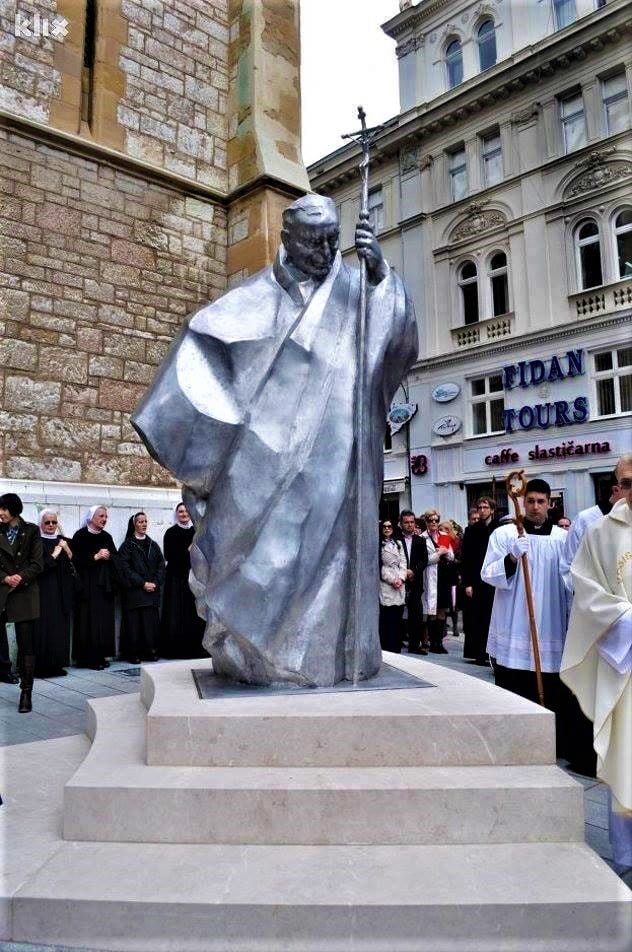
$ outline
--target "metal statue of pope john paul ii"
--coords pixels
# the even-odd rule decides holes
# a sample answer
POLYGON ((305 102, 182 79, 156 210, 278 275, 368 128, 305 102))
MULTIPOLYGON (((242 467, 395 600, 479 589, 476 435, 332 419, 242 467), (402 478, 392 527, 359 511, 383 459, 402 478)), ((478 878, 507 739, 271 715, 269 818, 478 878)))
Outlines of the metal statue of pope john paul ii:
POLYGON ((189 317, 133 417, 133 424, 154 458, 184 484, 183 495, 195 524, 191 582, 206 628, 204 641, 217 675, 254 684, 285 682, 308 686, 330 686, 344 679, 357 682, 375 675, 381 663, 378 623, 378 510, 383 474, 383 443, 386 413, 400 381, 417 357, 417 331, 413 309, 400 279, 385 260, 365 214, 361 214, 354 240, 366 283, 363 331, 358 339, 361 271, 346 266, 339 252, 339 223, 332 199, 310 194, 293 203, 283 214, 282 244, 274 263, 189 317))

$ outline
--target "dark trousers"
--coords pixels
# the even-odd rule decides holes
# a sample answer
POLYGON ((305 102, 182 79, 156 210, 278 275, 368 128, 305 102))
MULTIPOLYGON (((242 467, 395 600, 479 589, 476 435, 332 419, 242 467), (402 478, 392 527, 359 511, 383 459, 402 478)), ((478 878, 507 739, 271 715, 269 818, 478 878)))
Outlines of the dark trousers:
POLYGON ((409 652, 419 651, 423 632, 423 616, 421 606, 421 593, 411 592, 406 595, 407 619, 405 625, 409 652))
MULTIPOLYGON (((593 734, 592 723, 584 716, 574 695, 561 680, 557 672, 542 672, 545 706, 555 714, 556 728, 556 755, 568 760, 582 772, 590 776, 595 776, 596 766, 596 757, 592 745, 593 734)), ((511 691, 538 704, 536 676, 534 671, 509 668, 495 663, 494 670, 496 685, 511 691)))
MULTIPOLYGON (((21 670, 22 660, 25 656, 31 656, 34 654, 33 637, 33 626, 32 621, 14 622, 15 627, 18 652, 18 670, 21 670)), ((11 671, 11 666, 6 625, 7 620, 5 611, 0 616, 0 671, 4 674, 9 674, 11 671)))
POLYGON ((381 648, 386 651, 401 653, 403 633, 403 612, 404 606, 386 606, 380 605, 379 622, 379 632, 381 648))

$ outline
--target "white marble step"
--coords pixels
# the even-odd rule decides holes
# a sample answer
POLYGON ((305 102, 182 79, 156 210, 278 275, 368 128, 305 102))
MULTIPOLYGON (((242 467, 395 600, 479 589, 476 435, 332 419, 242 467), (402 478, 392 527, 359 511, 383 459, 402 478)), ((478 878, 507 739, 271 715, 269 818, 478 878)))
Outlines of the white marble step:
POLYGON ((16 892, 13 905, 13 940, 127 952, 350 952, 361 949, 376 952, 580 952, 628 952, 632 923, 632 904, 629 890, 588 847, 578 844, 544 844, 444 846, 236 846, 67 843, 16 892))
POLYGON ((582 787, 555 766, 341 767, 170 767, 145 765, 144 708, 135 695, 94 700, 89 703, 97 724, 92 749, 64 790, 64 837, 69 840, 163 843, 284 844, 400 844, 574 841, 583 839, 582 787))
POLYGON ((177 662, 143 667, 141 674, 141 696, 147 710, 147 762, 154 765, 211 766, 449 766, 487 764, 550 764, 555 762, 554 717, 549 711, 484 681, 413 657, 384 654, 389 664, 432 683, 430 688, 330 693, 228 697, 200 701, 190 668, 211 668, 211 661, 177 662))

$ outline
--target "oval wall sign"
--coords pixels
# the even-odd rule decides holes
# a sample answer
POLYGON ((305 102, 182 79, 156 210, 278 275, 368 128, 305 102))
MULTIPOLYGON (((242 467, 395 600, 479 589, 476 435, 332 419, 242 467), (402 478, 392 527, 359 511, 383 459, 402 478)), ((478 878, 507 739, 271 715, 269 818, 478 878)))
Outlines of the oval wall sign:
POLYGON ((455 416, 446 415, 434 421, 432 427, 434 434, 441 436, 449 436, 459 431, 462 425, 461 419, 455 416))
POLYGON ((446 403, 451 401, 459 395, 461 388, 457 383, 449 382, 439 384, 432 390, 432 397, 435 402, 442 403, 446 403))
POLYGON ((410 421, 417 411, 417 404, 394 404, 391 407, 387 416, 387 420, 390 428, 391 434, 395 434, 406 424, 410 421))

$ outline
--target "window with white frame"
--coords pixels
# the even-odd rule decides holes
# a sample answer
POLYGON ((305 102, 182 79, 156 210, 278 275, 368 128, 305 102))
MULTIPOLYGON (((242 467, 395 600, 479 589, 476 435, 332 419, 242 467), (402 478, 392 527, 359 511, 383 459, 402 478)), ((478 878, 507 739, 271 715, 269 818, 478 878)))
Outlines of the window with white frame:
POLYGON ((466 261, 460 266, 458 274, 458 281, 461 291, 463 318, 463 323, 467 325, 475 323, 479 321, 479 309, 478 276, 476 264, 472 261, 466 261))
POLYGON ((488 274, 490 282, 492 310, 493 316, 500 316, 508 313, 510 309, 509 302, 507 259, 505 252, 495 252, 490 259, 488 274))
POLYGON ((500 433, 504 432, 503 412, 504 408, 504 394, 502 374, 494 374, 489 376, 475 378, 470 381, 470 389, 472 421, 471 431, 474 436, 500 433))
POLYGON ((632 209, 625 209, 617 214, 614 220, 614 233, 618 278, 627 278, 632 277, 632 209))
POLYGON ((465 148, 460 148, 457 150, 449 153, 449 167, 450 189, 451 196, 453 201, 457 201, 468 195, 468 180, 465 148))
POLYGON ((369 220, 375 234, 381 231, 384 227, 384 205, 382 188, 381 187, 369 192, 368 199, 369 220))
POLYGON ((553 4, 556 28, 561 29, 575 21, 577 16, 575 0, 553 0, 553 4))
POLYGON ((632 412, 632 347, 627 346, 619 348, 606 350, 593 354, 596 397, 596 412, 597 417, 615 416, 622 413, 632 412))
POLYGON ((455 39, 446 46, 445 59, 448 87, 452 88, 460 84, 463 80, 463 62, 462 47, 460 41, 455 39))
POLYGON ((500 134, 497 131, 482 137, 481 146, 481 151, 483 171, 483 181, 486 186, 491 186, 501 181, 503 176, 502 151, 500 134))
POLYGON ((575 230, 575 247, 578 281, 579 290, 586 290, 603 285, 600 235, 597 223, 592 218, 579 223, 575 230))
POLYGON ((587 140, 583 97, 581 91, 559 99, 564 151, 568 153, 584 146, 587 140))
POLYGON ((493 67, 497 61, 497 52, 495 26, 492 19, 486 19, 480 26, 477 32, 477 40, 480 70, 483 71, 493 67))
POLYGON ((605 135, 611 135, 626 129, 629 123, 629 113, 626 77, 625 72, 621 72, 601 81, 602 99, 604 111, 605 135))

